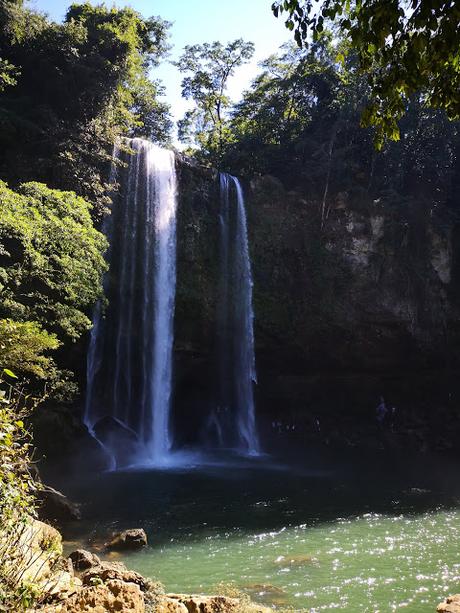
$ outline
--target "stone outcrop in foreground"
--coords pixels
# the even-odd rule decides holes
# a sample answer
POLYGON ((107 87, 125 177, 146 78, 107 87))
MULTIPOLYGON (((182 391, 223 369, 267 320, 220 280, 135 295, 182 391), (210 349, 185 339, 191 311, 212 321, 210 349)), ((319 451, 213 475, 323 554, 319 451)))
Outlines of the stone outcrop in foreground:
POLYGON ((450 596, 437 606, 437 613, 460 613, 460 595, 459 594, 450 596))
POLYGON ((59 532, 46 524, 34 520, 24 538, 23 547, 34 563, 30 570, 29 577, 39 569, 38 578, 43 588, 41 602, 46 603, 34 609, 35 613, 114 613, 118 612, 139 613, 269 613, 270 609, 253 604, 248 601, 224 596, 165 594, 160 585, 127 568, 123 563, 104 561, 92 553, 81 549, 72 552, 66 561, 62 556, 62 540, 59 532), (53 553, 50 560, 50 548, 53 553))
POLYGON ((62 537, 56 529, 43 522, 31 518, 29 522, 18 530, 18 536, 14 559, 9 560, 16 567, 18 586, 21 585, 25 588, 33 584, 37 593, 45 593, 50 598, 66 598, 81 588, 81 580, 75 576, 72 568, 62 556, 62 537))
POLYGON ((71 597, 62 602, 55 605, 48 606, 42 609, 43 613, 77 613, 82 612, 105 613, 117 613, 121 611, 135 613, 145 613, 145 604, 143 594, 137 585, 115 580, 111 580, 104 584, 89 587, 82 589, 71 597))

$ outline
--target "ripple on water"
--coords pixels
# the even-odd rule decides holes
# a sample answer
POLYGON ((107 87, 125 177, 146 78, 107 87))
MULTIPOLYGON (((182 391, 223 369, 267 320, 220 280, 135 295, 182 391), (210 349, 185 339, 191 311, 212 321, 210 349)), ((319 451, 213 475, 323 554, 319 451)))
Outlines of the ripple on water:
POLYGON ((275 531, 247 534, 240 530, 213 533, 187 542, 173 539, 159 549, 155 547, 129 557, 129 565, 141 572, 152 575, 164 582, 169 590, 209 591, 222 582, 232 583, 256 599, 278 607, 290 606, 303 611, 331 611, 386 613, 402 610, 412 613, 432 612, 437 602, 449 592, 457 590, 460 579, 460 513, 456 511, 443 511, 412 516, 369 514, 308 527, 307 525, 285 526, 275 531))

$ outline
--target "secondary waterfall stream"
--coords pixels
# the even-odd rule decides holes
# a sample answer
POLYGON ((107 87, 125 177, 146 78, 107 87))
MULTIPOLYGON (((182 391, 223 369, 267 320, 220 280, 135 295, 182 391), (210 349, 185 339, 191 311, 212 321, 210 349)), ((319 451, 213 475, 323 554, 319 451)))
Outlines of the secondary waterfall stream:
POLYGON ((112 167, 111 182, 118 181, 120 189, 114 200, 112 215, 106 219, 104 229, 111 245, 107 257, 110 269, 103 284, 110 304, 103 319, 101 306, 97 306, 94 315, 87 365, 87 387, 85 422, 89 429, 111 452, 117 465, 141 462, 157 465, 167 464, 172 441, 170 426, 170 407, 171 403, 173 326, 176 279, 176 225, 177 187, 174 153, 136 137, 127 143, 135 153, 130 155, 115 147, 114 157, 126 163, 126 168, 112 167))
POLYGON ((255 408, 253 386, 257 381, 254 345, 252 292, 253 284, 248 242, 247 222, 243 190, 238 179, 226 173, 220 173, 221 210, 220 215, 220 290, 218 325, 221 397, 218 414, 213 416, 212 425, 216 431, 219 444, 226 438, 241 451, 256 456, 260 450, 255 420, 255 408), (225 437, 225 432, 231 436, 225 437))

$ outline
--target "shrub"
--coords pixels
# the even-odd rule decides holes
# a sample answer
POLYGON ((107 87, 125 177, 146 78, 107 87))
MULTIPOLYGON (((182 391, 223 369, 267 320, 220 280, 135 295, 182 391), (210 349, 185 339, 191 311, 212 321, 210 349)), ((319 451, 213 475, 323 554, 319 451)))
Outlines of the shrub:
POLYGON ((0 556, 0 610, 13 611, 20 611, 31 605, 36 595, 35 587, 21 582, 22 567, 18 559, 18 544, 27 527, 31 517, 35 516, 35 509, 33 493, 33 480, 28 470, 30 459, 30 437, 24 426, 24 420, 36 400, 27 396, 21 388, 2 381, 0 392, 0 556))

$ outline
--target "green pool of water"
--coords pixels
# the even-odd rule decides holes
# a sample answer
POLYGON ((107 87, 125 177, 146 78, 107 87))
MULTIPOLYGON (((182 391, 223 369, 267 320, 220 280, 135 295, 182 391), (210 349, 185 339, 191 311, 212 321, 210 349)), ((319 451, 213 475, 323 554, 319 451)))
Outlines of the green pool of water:
POLYGON ((448 594, 460 591, 460 516, 456 465, 439 465, 427 459, 402 465, 400 460, 361 461, 355 458, 352 462, 315 470, 248 464, 179 471, 138 471, 101 475, 75 488, 74 495, 85 501, 85 521, 67 528, 68 538, 88 546, 97 548, 111 530, 142 526, 148 531, 150 545, 147 549, 122 557, 129 567, 163 582, 168 591, 193 592, 214 592, 221 583, 230 584, 249 594, 257 601, 283 609, 290 608, 300 612, 343 611, 350 613, 405 611, 412 613, 434 613, 437 603, 448 594))

